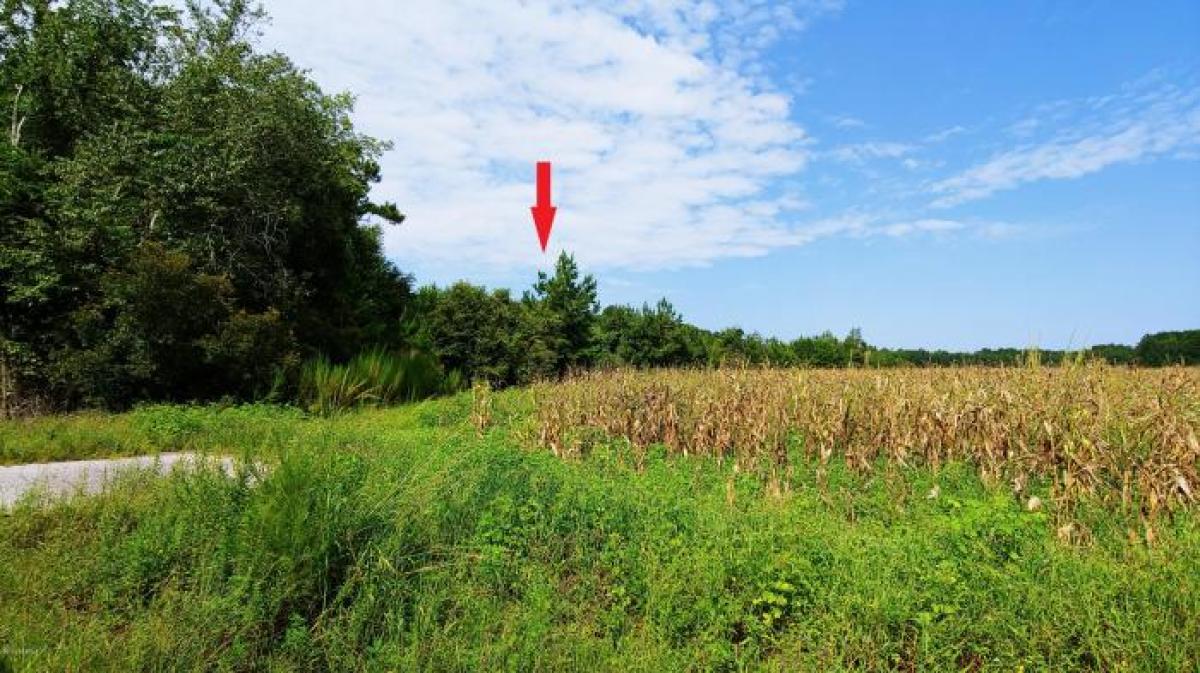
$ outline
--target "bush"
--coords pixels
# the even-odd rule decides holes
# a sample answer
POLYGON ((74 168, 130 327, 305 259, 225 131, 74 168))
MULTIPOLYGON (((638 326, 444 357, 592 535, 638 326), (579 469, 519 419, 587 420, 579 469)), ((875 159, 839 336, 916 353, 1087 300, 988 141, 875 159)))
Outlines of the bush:
POLYGON ((299 390, 299 402, 314 413, 325 414, 366 405, 383 405, 427 398, 441 391, 444 386, 444 377, 436 361, 429 355, 417 352, 396 353, 377 348, 359 353, 345 364, 336 364, 323 355, 306 362, 301 371, 299 390))

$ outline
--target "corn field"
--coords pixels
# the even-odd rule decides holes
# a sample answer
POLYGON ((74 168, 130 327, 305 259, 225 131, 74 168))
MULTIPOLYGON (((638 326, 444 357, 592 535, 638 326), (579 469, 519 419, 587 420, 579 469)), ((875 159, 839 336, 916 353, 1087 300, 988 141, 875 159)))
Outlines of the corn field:
POLYGON ((1056 499, 1070 504, 1085 496, 1140 508, 1147 516, 1193 504, 1200 477, 1200 368, 1129 369, 1096 364, 1073 364, 1060 367, 818 370, 616 371, 584 374, 563 383, 536 385, 537 421, 536 443, 562 457, 578 456, 599 439, 623 439, 643 458, 647 448, 659 444, 671 453, 733 460, 738 469, 765 470, 773 475, 787 474, 796 460, 817 461, 822 467, 835 456, 856 470, 870 470, 881 464, 940 466, 955 460, 973 464, 986 482, 1006 481, 1019 493, 1031 478, 1047 480, 1056 499))

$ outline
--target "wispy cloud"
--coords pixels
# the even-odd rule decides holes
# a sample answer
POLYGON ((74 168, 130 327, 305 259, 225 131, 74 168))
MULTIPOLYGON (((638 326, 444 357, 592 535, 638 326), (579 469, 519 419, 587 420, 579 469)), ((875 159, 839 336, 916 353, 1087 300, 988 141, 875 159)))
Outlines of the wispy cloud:
POLYGON ((862 239, 882 237, 892 238, 957 233, 979 236, 985 238, 1000 238, 1021 230, 1018 226, 1004 222, 940 218, 898 218, 881 213, 853 210, 839 216, 822 219, 807 224, 802 230, 807 234, 804 243, 834 235, 841 235, 862 239))
POLYGON ((955 125, 927 135, 924 139, 924 143, 935 144, 943 142, 968 130, 963 125, 955 125))
POLYGON ((397 4, 383 0, 357 0, 339 3, 306 0, 273 5, 274 24, 265 39, 297 57, 327 87, 350 89, 358 95, 358 122, 366 132, 395 141, 395 150, 384 158, 379 196, 398 202, 409 217, 404 225, 387 233, 386 246, 393 256, 457 268, 472 264, 511 270, 544 264, 527 211, 533 199, 533 162, 554 161, 554 190, 559 212, 550 246, 575 251, 589 266, 657 268, 706 263, 722 257, 755 255, 810 239, 811 232, 788 216, 805 205, 802 197, 777 182, 802 170, 810 156, 810 138, 790 115, 792 100, 764 76, 755 54, 776 39, 839 7, 828 0, 780 4, 758 1, 715 3, 702 0, 627 0, 597 5, 549 0, 505 4, 479 0, 430 0, 397 4))
POLYGON ((830 151, 829 156, 835 160, 848 163, 862 163, 874 159, 895 159, 903 157, 917 149, 914 145, 898 142, 890 142, 874 141, 840 146, 830 151))
POLYGON ((835 116, 830 118, 830 122, 835 128, 844 129, 852 129, 867 128, 866 122, 856 117, 850 116, 835 116))
POLYGON ((1046 121, 1034 116, 1012 126, 1013 132, 1025 136, 1032 135, 1053 121, 1048 137, 995 155, 986 161, 933 184, 930 190, 936 197, 932 204, 936 208, 950 207, 1039 180, 1075 178, 1099 171, 1111 165, 1188 152, 1200 145, 1200 89, 1157 83, 1151 80, 1131 85, 1119 94, 1071 102, 1058 102, 1046 109, 1046 121))
POLYGON ((968 226, 960 221, 941 219, 921 219, 912 221, 891 223, 880 228, 883 233, 889 236, 898 237, 920 232, 939 232, 954 231, 966 228, 968 226))

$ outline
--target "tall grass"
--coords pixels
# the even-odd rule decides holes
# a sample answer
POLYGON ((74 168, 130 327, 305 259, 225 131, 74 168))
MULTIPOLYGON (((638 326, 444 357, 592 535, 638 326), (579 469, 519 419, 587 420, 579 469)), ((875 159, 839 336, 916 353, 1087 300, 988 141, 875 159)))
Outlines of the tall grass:
MULTIPOLYGON (((212 465, 159 478, 135 473, 98 496, 23 505, 0 518, 0 671, 762 671, 1067 670, 1151 671, 1197 670, 1200 621, 1200 527, 1191 509, 1164 523, 1154 546, 1128 543, 1122 520, 1097 511, 1092 545, 1054 544, 1055 524, 1045 510, 1030 511, 1001 488, 989 488, 964 464, 863 474, 834 457, 827 466, 826 489, 798 488, 786 499, 767 497, 761 482, 714 460, 650 456, 641 470, 630 469, 626 448, 567 461, 511 445, 503 431, 509 406, 524 407, 523 391, 480 392, 492 404, 492 429, 476 433, 469 396, 319 419, 264 407, 252 410, 258 426, 274 425, 292 435, 264 443, 248 432, 247 420, 222 410, 191 408, 174 420, 162 409, 128 424, 225 444, 227 452, 273 451, 231 477, 212 465)), ((798 483, 816 483, 811 470, 794 475, 798 483)))
POLYGON ((418 352, 398 353, 376 348, 358 354, 345 364, 336 364, 324 356, 312 359, 303 366, 300 374, 299 399, 308 410, 324 415, 356 407, 414 401, 432 396, 444 390, 448 381, 452 385, 459 379, 444 376, 434 357, 418 352))

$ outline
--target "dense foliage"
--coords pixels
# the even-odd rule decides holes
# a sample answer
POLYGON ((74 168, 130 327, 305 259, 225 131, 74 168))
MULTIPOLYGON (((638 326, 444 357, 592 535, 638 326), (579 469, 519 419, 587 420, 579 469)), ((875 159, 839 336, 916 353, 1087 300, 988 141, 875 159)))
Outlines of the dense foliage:
POLYGON ((517 301, 508 290, 491 291, 462 281, 442 290, 433 286, 422 288, 415 298, 410 340, 432 351, 449 371, 459 372, 467 380, 482 379, 496 385, 508 385, 561 375, 570 369, 589 366, 595 360, 593 328, 596 322, 596 281, 590 276, 580 277, 577 265, 571 255, 558 258, 554 275, 540 274, 532 290, 517 301))
POLYGON ((1179 364, 1191 365, 1200 364, 1200 330, 1165 332, 1146 335, 1139 342, 1134 350, 1134 358, 1139 363, 1152 366, 1179 364))
POLYGON ((379 229, 362 223, 369 213, 397 223, 403 218, 392 205, 371 203, 367 189, 379 176, 376 159, 385 146, 352 130, 348 95, 327 96, 283 55, 255 53, 248 42, 257 15, 244 0, 228 0, 178 13, 142 0, 22 0, 5 3, 0 19, 0 106, 12 121, 0 144, 0 349, 11 378, 27 391, 62 403, 119 406, 138 399, 186 399, 262 393, 275 372, 317 352, 343 359, 366 345, 393 343, 410 282, 381 255, 379 229))

